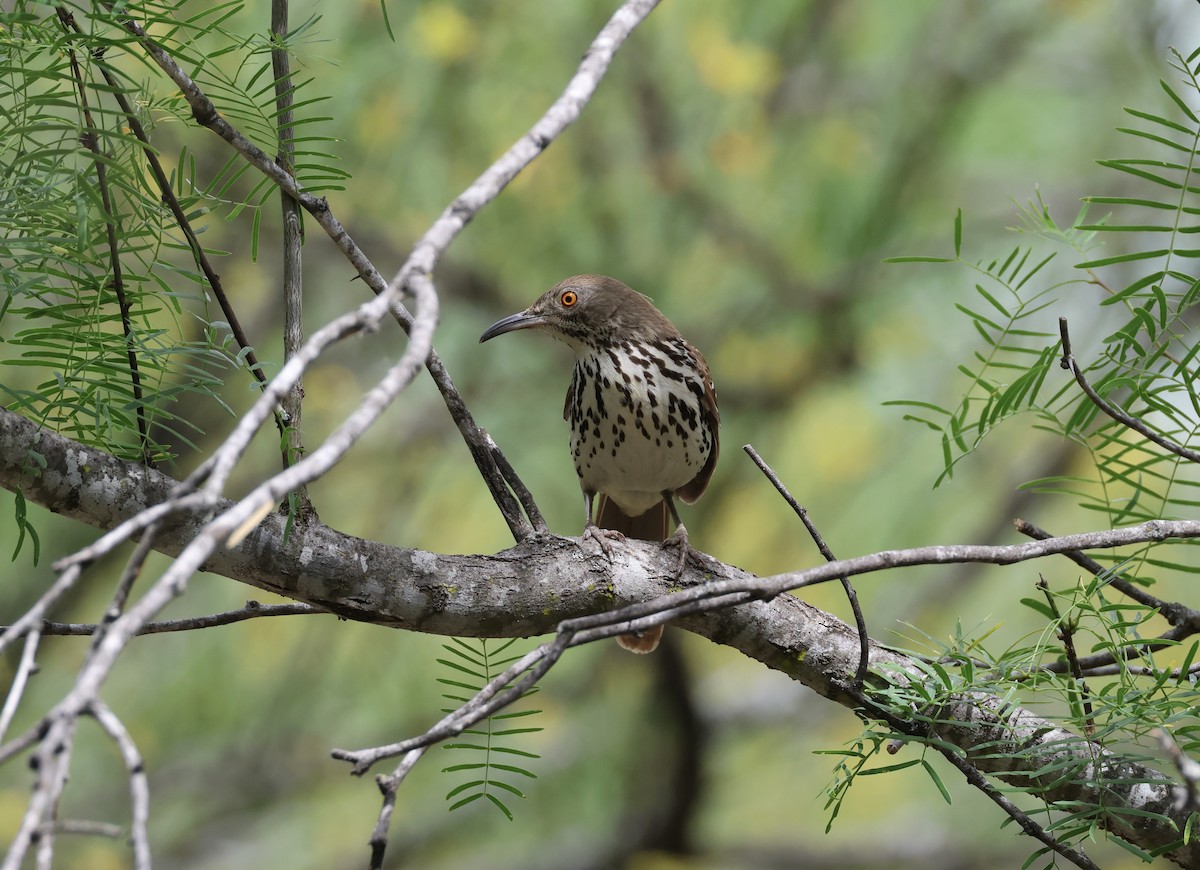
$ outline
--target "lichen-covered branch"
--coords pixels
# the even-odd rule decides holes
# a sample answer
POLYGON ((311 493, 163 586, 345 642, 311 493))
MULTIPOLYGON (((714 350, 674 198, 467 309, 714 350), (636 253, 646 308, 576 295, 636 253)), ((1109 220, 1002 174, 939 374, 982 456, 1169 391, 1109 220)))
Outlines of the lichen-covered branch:
MULTIPOLYGON (((1200 522, 1159 523, 1001 546, 928 547, 872 554, 763 579, 707 558, 702 571, 691 565, 677 585, 671 581, 675 559, 653 545, 629 542, 609 560, 581 540, 539 535, 495 555, 446 555, 363 540, 314 522, 297 525, 284 543, 285 518, 271 513, 235 547, 214 549, 203 568, 359 621, 419 631, 466 636, 526 636, 552 631, 561 621, 625 607, 613 617, 626 622, 671 612, 675 625, 731 647, 807 685, 826 698, 856 710, 870 701, 852 685, 860 648, 857 632, 837 618, 779 590, 900 566, 979 560, 1004 564, 1093 547, 1200 534, 1200 522), (687 606, 740 590, 764 599, 718 610, 686 612, 687 606)), ((980 770, 1038 790, 1051 800, 1102 801, 1103 805, 1161 814, 1161 818, 1112 812, 1104 817, 1111 829, 1149 851, 1176 843, 1187 815, 1174 793, 1180 786, 1155 769, 1107 753, 1092 742, 1025 710, 1008 708, 991 696, 970 694, 941 710, 936 735, 964 749, 980 770), (1029 772, 1063 760, 1077 765, 1077 775, 1043 783, 1032 781, 1029 772), (1019 750, 1018 762, 996 746, 1019 750)), ((0 486, 19 490, 32 502, 99 528, 109 528, 170 495, 179 483, 158 471, 124 461, 50 433, 12 412, 0 410, 0 486), (38 451, 47 463, 39 475, 31 475, 21 460, 29 449, 38 451)), ((202 518, 188 513, 163 521, 155 546, 174 556, 202 529, 202 518)), ((920 673, 909 657, 872 643, 871 664, 920 673)), ((1200 844, 1195 841, 1169 854, 1184 866, 1200 866, 1200 844)))

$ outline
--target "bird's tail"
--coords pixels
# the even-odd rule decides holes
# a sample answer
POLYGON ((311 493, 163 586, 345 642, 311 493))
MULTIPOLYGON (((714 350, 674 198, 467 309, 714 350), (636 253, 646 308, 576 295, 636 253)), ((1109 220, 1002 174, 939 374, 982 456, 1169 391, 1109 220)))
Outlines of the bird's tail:
MULTIPOLYGON (((670 533, 670 514, 665 500, 661 500, 643 514, 633 517, 625 515, 619 507, 602 493, 599 498, 598 514, 596 524, 601 528, 617 531, 629 538, 653 542, 666 541, 670 533)), ((663 626, 659 625, 643 631, 619 636, 615 639, 622 648, 634 653, 643 654, 655 651, 663 634, 663 626)))

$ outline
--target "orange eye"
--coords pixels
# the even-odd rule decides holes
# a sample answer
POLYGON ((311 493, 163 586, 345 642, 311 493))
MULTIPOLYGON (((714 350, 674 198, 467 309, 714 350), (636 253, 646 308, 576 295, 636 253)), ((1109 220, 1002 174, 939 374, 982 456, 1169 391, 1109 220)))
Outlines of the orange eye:
POLYGON ((568 308, 574 306, 578 300, 578 296, 576 292, 571 290, 565 290, 560 296, 560 301, 563 306, 568 308))

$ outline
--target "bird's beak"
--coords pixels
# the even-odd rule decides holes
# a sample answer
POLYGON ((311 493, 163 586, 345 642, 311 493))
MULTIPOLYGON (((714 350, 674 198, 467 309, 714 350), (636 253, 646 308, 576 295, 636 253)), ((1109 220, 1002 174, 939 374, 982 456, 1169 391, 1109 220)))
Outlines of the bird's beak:
POLYGON ((530 314, 526 312, 520 312, 499 320, 486 329, 479 339, 480 344, 497 336, 518 330, 537 327, 543 325, 545 319, 540 315, 530 314))

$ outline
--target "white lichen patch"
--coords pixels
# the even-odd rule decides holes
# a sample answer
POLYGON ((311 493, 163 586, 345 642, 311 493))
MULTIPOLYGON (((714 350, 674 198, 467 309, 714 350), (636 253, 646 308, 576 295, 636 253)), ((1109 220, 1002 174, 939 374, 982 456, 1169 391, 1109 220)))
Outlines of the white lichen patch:
POLYGON ((415 572, 427 574, 435 573, 437 568, 437 557, 432 553, 424 551, 413 551, 410 555, 411 563, 415 572))
POLYGON ((72 487, 81 487, 83 483, 83 475, 82 470, 88 465, 88 456, 86 452, 70 448, 65 451, 65 462, 66 468, 65 475, 67 483, 72 487))

